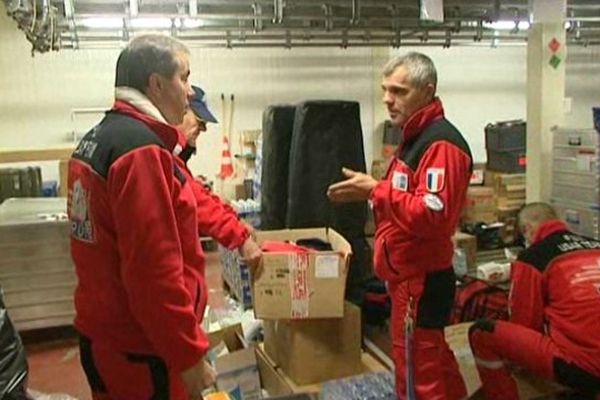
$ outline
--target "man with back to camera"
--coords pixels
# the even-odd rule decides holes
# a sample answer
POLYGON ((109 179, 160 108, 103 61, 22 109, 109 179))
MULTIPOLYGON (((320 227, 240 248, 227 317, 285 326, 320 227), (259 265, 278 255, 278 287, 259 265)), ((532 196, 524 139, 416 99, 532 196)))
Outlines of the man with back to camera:
POLYGON ((376 222, 374 257, 375 273, 386 281, 392 302, 391 335, 396 374, 396 391, 399 399, 460 399, 466 397, 466 389, 455 359, 444 338, 444 327, 448 324, 455 293, 455 276, 452 268, 453 246, 451 238, 455 231, 464 205, 472 167, 472 159, 469 147, 460 133, 445 117, 441 100, 436 96, 437 72, 431 59, 424 54, 413 52, 391 58, 383 70, 383 99, 393 125, 402 129, 404 140, 397 150, 384 179, 378 182, 368 175, 346 169, 342 170, 348 179, 330 186, 328 193, 330 200, 339 202, 371 200, 376 222))
POLYGON ((185 137, 173 126, 181 123, 193 92, 189 84, 189 50, 177 40, 163 35, 145 35, 134 38, 120 54, 116 65, 115 104, 100 123, 84 136, 74 152, 69 164, 69 216, 71 224, 71 251, 78 279, 75 295, 75 325, 80 335, 80 356, 94 399, 122 400, 159 398, 176 400, 201 399, 201 391, 215 382, 215 372, 204 359, 209 342, 200 325, 207 297, 204 275, 204 256, 199 243, 196 200, 182 161, 178 156, 185 145, 185 137))
POLYGON ((522 367, 540 377, 558 382, 576 389, 591 399, 600 393, 600 242, 571 232, 558 217, 554 209, 546 203, 530 203, 521 210, 518 217, 519 227, 529 245, 511 266, 510 321, 479 320, 470 328, 469 338, 486 399, 519 399, 517 387, 506 362, 522 367))
MULTIPOLYGON (((237 213, 217 196, 209 192, 203 184, 194 179, 190 171, 189 176, 197 201, 199 231, 200 235, 207 235, 215 239, 224 246, 230 249, 238 249, 241 256, 254 272, 260 259, 262 252, 251 236, 252 230, 249 226, 239 220, 237 213)), ((206 104, 204 91, 196 86, 191 86, 194 94, 190 99, 190 106, 178 128, 186 138, 186 146, 179 156, 186 163, 196 151, 196 142, 199 135, 207 130, 206 124, 218 122, 206 104)))

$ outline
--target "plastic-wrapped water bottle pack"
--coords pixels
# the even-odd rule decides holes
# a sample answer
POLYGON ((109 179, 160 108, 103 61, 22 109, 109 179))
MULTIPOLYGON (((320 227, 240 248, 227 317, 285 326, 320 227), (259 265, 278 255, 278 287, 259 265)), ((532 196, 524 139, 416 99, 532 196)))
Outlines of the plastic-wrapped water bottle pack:
POLYGON ((390 371, 384 372, 365 374, 343 379, 326 382, 322 385, 321 393, 319 398, 322 400, 395 400, 396 396, 394 379, 394 375, 390 371))

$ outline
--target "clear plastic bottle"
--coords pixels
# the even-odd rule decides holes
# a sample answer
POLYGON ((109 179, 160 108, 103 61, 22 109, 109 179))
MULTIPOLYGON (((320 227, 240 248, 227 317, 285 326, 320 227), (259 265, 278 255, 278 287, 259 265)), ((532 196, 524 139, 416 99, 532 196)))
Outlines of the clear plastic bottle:
POLYGON ((453 265, 454 271, 457 277, 462 277, 466 275, 468 270, 467 259, 464 249, 460 248, 455 248, 453 258, 453 265))

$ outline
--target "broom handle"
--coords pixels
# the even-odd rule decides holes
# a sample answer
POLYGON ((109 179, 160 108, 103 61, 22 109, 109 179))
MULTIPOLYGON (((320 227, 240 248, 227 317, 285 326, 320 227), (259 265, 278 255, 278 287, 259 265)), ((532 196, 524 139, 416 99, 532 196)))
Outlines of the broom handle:
POLYGON ((221 126, 222 130, 222 134, 223 138, 225 136, 227 131, 226 108, 225 96, 224 93, 221 93, 221 117, 222 124, 221 126))
POLYGON ((234 110, 234 94, 231 94, 230 99, 229 117, 228 126, 228 135, 229 135, 228 139, 231 139, 232 129, 233 120, 234 110))

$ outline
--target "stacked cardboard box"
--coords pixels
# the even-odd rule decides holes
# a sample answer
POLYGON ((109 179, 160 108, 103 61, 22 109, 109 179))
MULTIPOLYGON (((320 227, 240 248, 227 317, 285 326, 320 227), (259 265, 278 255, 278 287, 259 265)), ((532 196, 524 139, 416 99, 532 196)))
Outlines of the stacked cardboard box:
POLYGON ((487 187, 473 186, 468 188, 465 209, 463 219, 463 223, 476 223, 481 222, 488 223, 492 223, 496 221, 495 208, 494 192, 493 188, 487 187))
POLYGON ((485 185, 493 188, 496 196, 496 207, 499 209, 518 209, 524 205, 526 200, 526 175, 523 173, 511 174, 487 170, 485 173, 485 185))
POLYGON ((347 302, 344 308, 344 318, 293 321, 287 320, 264 320, 265 352, 295 383, 300 385, 313 384, 329 380, 358 374, 362 372, 361 355, 361 317, 360 308, 347 302))
POLYGON ((495 212, 497 221, 505 224, 502 233, 502 239, 504 243, 512 243, 515 239, 518 231, 517 222, 517 217, 519 209, 526 203, 526 177, 524 173, 510 174, 494 171, 486 171, 485 180, 485 185, 493 188, 496 200, 496 207, 495 212))
POLYGON ((266 241, 296 241, 300 239, 310 239, 330 243, 333 250, 301 253, 275 252, 264 253, 260 271, 255 278, 253 292, 254 311, 257 318, 270 319, 295 319, 340 318, 344 316, 344 303, 345 285, 351 253, 351 246, 339 233, 327 228, 311 228, 307 229, 293 229, 266 231, 258 231, 255 235, 259 245, 266 241))
POLYGON ((266 355, 295 385, 307 385, 357 374, 363 371, 361 359, 361 315, 359 307, 344 302, 345 285, 352 248, 343 237, 332 229, 315 228, 256 232, 258 244, 268 241, 285 241, 296 242, 303 238, 330 243, 332 250, 303 252, 269 252, 264 254, 260 273, 255 277, 253 294, 255 315, 264 319, 265 343, 264 347, 266 355))

